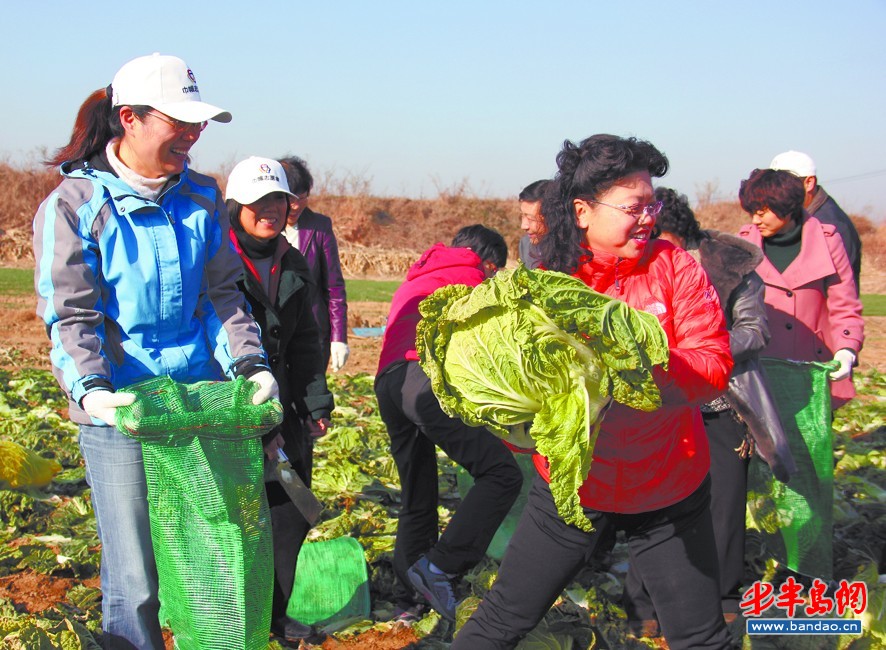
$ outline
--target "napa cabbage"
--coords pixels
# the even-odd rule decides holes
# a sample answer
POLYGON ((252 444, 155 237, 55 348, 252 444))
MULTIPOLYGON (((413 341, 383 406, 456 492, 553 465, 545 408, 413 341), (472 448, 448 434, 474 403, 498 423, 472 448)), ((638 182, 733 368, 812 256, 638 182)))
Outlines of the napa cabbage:
POLYGON ((443 287, 420 303, 421 316, 416 342, 421 364, 444 411, 470 425, 484 427, 516 446, 535 448, 550 464, 550 487, 561 518, 589 532, 593 527, 582 511, 577 492, 590 470, 594 444, 606 409, 611 399, 647 412, 661 406, 660 395, 652 377, 652 366, 668 362, 667 338, 655 316, 630 308, 627 304, 589 289, 583 282, 562 273, 530 270, 521 265, 516 270, 505 270, 474 288, 456 284, 443 287))

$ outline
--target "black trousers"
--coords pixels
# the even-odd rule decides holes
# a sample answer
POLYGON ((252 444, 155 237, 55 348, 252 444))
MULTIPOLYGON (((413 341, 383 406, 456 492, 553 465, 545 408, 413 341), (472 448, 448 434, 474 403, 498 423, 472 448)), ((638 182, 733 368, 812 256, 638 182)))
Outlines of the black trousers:
MULTIPOLYGON (((744 573, 745 539, 745 518, 748 468, 749 460, 738 456, 736 449, 744 439, 745 427, 735 417, 730 409, 721 412, 703 413, 704 421, 710 447, 711 465, 711 512, 719 567, 721 607, 724 613, 738 614, 744 573)), ((625 608, 629 619, 639 621, 657 618, 654 608, 636 567, 632 564, 629 569, 625 587, 625 608)))
POLYGON ((511 649, 537 625, 562 591, 585 565, 610 526, 625 530, 632 564, 638 567, 655 605, 664 635, 672 649, 730 648, 730 643, 719 605, 716 556, 709 507, 710 482, 708 477, 693 494, 672 506, 646 513, 627 515, 583 509, 597 529, 591 534, 564 523, 557 513, 549 487, 543 479, 536 477, 521 519, 505 554, 496 581, 474 614, 455 637, 452 650, 511 649))
POLYGON ((394 554, 394 569, 400 583, 396 595, 401 602, 413 602, 414 593, 406 574, 407 569, 424 553, 432 562, 447 573, 462 573, 475 565, 483 556, 494 534, 518 495, 522 484, 522 474, 512 454, 500 440, 485 429, 467 426, 461 420, 446 416, 432 391, 429 379, 417 362, 407 362, 390 369, 377 378, 375 386, 381 417, 386 425, 391 442, 391 451, 397 467, 401 484, 401 502, 394 554), (448 525, 438 539, 438 474, 435 445, 440 447, 447 456, 467 470, 475 482, 453 515, 448 525))
MULTIPOLYGON (((299 552, 311 527, 277 481, 265 482, 266 492, 271 516, 274 562, 274 583, 272 603, 272 622, 285 616, 288 605, 293 589, 299 552)), ((313 443, 308 439, 307 443, 298 447, 287 444, 284 448, 295 471, 309 488, 311 484, 313 443)))

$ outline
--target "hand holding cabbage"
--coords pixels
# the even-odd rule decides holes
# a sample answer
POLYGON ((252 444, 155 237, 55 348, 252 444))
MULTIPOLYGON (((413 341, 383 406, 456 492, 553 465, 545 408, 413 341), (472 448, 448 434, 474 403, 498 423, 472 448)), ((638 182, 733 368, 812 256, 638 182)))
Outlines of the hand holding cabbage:
POLYGON ((662 404, 651 372, 652 366, 668 362, 667 338, 655 316, 630 308, 627 304, 591 290, 581 281, 561 273, 532 271, 521 265, 515 271, 505 270, 475 288, 459 285, 445 286, 421 302, 417 344, 421 364, 444 411, 470 425, 483 426, 517 446, 533 446, 550 461, 550 487, 562 519, 587 531, 593 528, 582 512, 576 491, 589 473, 598 428, 610 399, 649 412, 662 404))

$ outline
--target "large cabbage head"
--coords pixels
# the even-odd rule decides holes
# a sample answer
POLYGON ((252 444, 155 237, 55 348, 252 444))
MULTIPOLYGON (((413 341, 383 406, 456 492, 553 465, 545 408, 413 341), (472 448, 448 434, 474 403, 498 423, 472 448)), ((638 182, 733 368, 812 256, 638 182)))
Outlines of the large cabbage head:
POLYGON ((639 384, 633 388, 647 391, 642 398, 633 397, 639 407, 656 408, 661 401, 652 379, 648 355, 636 353, 638 339, 665 347, 652 355, 660 363, 667 359, 667 343, 656 319, 644 313, 640 326, 631 325, 635 313, 626 304, 613 310, 614 299, 598 294, 579 281, 562 274, 530 271, 521 266, 515 271, 500 271, 495 278, 473 288, 457 285, 443 287, 420 304, 423 319, 418 328, 417 347, 421 362, 444 412, 474 426, 483 426, 517 446, 534 447, 550 461, 550 488, 562 519, 588 531, 593 528, 582 512, 577 491, 590 469, 594 443, 610 396, 626 390, 620 372, 639 384), (631 340, 605 344, 601 330, 618 332, 618 338, 631 340), (620 382, 621 391, 613 391, 614 382, 620 382))

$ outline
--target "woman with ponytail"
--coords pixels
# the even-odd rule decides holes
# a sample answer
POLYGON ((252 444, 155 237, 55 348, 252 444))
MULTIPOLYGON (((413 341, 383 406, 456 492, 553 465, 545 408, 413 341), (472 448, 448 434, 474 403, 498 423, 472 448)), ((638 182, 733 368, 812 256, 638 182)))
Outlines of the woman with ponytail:
POLYGON ((230 113, 202 101, 194 73, 178 57, 155 54, 130 60, 117 72, 111 85, 90 95, 79 110, 71 138, 47 163, 60 166, 63 181, 40 206, 34 221, 35 282, 39 314, 52 341, 52 370, 69 399, 69 415, 77 425, 102 551, 101 570, 103 642, 106 648, 164 648, 159 618, 158 581, 151 538, 141 444, 115 429, 115 408, 133 403, 134 395, 116 389, 163 374, 184 383, 244 376, 261 385, 253 400, 258 404, 277 394, 277 387, 265 358, 256 325, 236 284, 241 272, 240 261, 229 246, 227 214, 217 182, 188 168, 189 153, 210 121, 230 122, 230 113))
POLYGON ((546 458, 535 454, 536 476, 520 521, 502 561, 496 582, 453 641, 453 650, 512 649, 539 621, 614 528, 624 532, 631 557, 654 603, 664 635, 671 649, 729 648, 729 641, 719 602, 718 567, 710 510, 709 450, 699 406, 724 392, 732 366, 728 335, 717 295, 701 267, 688 253, 651 236, 661 205, 654 197, 651 179, 667 173, 668 159, 649 142, 603 134, 593 136, 577 144, 567 141, 557 157, 559 171, 542 204, 548 231, 541 241, 542 267, 573 274, 594 289, 657 316, 667 336, 670 357, 666 366, 653 368, 663 405, 653 413, 614 403, 605 416, 596 441, 590 473, 577 494, 595 530, 589 533, 567 524, 559 517, 548 485, 549 467, 546 458))

